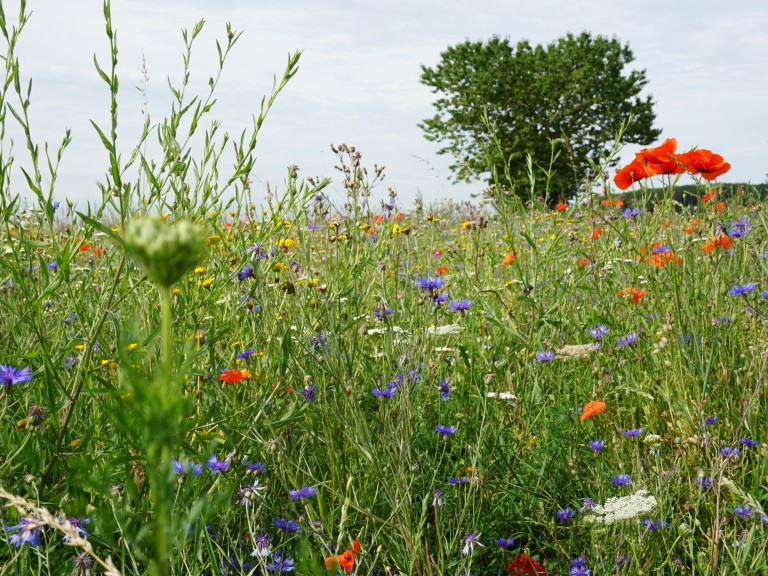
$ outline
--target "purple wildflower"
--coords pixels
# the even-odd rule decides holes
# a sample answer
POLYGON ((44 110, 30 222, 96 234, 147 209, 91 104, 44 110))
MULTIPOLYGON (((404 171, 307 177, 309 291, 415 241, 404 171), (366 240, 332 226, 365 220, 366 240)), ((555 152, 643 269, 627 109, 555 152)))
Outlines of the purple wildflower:
POLYGON ((290 496, 295 500, 307 498, 314 496, 318 491, 318 489, 314 487, 304 486, 301 488, 289 491, 290 496))
POLYGON ((28 366, 22 369, 17 368, 5 365, 0 365, 0 385, 8 387, 32 380, 32 375, 31 368, 28 366))

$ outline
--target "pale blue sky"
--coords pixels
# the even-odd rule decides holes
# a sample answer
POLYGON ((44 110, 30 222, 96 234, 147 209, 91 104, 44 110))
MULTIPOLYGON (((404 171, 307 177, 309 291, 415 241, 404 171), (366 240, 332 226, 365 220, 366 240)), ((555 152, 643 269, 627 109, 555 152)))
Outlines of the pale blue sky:
MULTIPOLYGON (((631 46, 636 58, 634 67, 646 69, 662 138, 676 137, 680 148, 705 147, 723 155, 734 167, 722 180, 765 182, 768 159, 768 3, 757 1, 732 2, 647 0, 641 3, 611 0, 557 1, 486 0, 482 2, 422 0, 357 1, 199 0, 113 0, 113 24, 118 33, 122 152, 128 152, 140 129, 142 98, 134 87, 139 84, 143 54, 149 73, 149 113, 157 123, 171 106, 166 76, 177 82, 181 73, 182 29, 203 18, 207 22, 192 59, 192 93, 204 90, 215 59, 214 39, 223 37, 227 20, 244 33, 225 69, 213 115, 231 135, 248 126, 274 76, 282 73, 289 51, 303 50, 299 71, 276 103, 259 138, 254 181, 281 187, 288 164, 298 164, 301 175, 337 176, 329 144, 346 142, 362 151, 364 165, 386 164, 388 174, 376 197, 384 197, 387 186, 394 186, 406 206, 419 192, 430 202, 445 196, 464 198, 482 189, 482 183, 453 185, 449 182, 449 158, 436 155, 438 145, 425 140, 416 123, 433 114, 431 92, 419 83, 420 65, 435 65, 445 47, 467 40, 482 40, 496 34, 545 44, 569 32, 614 35, 631 46)), ((106 169, 107 157, 88 121, 107 122, 109 97, 92 64, 94 52, 106 67, 108 56, 100 0, 29 0, 33 14, 18 51, 24 77, 34 76, 32 116, 34 137, 58 144, 66 127, 72 127, 73 142, 63 159, 57 186, 59 198, 94 198, 97 193, 94 183, 106 169)), ((28 166, 22 143, 16 137, 16 164, 28 166)), ((15 18, 15 2, 3 2, 8 20, 15 18)), ((14 189, 18 192, 23 180, 16 178, 14 189)), ((635 149, 626 149, 623 157, 630 158, 635 149)), ((340 196, 341 186, 334 182, 333 188, 340 196)))

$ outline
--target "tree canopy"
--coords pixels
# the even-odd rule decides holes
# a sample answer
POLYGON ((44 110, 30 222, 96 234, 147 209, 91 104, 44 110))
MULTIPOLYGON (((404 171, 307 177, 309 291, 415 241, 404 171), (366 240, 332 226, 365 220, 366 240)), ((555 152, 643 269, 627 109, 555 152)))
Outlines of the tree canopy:
MULTIPOLYGON (((438 153, 452 155, 455 161, 451 168, 457 181, 471 181, 484 178, 493 183, 491 167, 495 168, 503 184, 511 184, 521 196, 528 188, 527 154, 531 155, 535 165, 549 168, 553 141, 559 154, 552 167, 555 171, 549 192, 552 198, 566 198, 575 194, 589 167, 589 158, 598 161, 607 153, 622 125, 632 115, 633 121, 623 134, 622 142, 644 145, 652 143, 662 132, 652 126, 655 120, 652 96, 639 96, 647 82, 644 69, 625 72, 625 67, 635 59, 628 45, 618 40, 584 32, 577 36, 570 34, 546 46, 532 46, 525 40, 512 47, 508 39, 496 36, 487 41, 469 41, 450 47, 442 53, 440 62, 433 68, 422 66, 421 82, 440 95, 434 104, 437 114, 419 124, 427 139, 443 144, 438 153), (507 168, 511 182, 503 180, 507 168)), ((537 186, 543 185, 543 173, 536 169, 537 186)))

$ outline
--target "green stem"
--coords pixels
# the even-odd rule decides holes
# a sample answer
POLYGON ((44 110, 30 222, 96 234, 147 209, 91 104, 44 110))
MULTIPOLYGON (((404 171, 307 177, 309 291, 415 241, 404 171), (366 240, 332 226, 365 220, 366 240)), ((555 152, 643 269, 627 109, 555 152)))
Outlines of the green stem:
POLYGON ((161 331, 162 368, 164 378, 170 380, 172 373, 172 309, 171 288, 166 286, 160 286, 161 300, 162 322, 161 331))

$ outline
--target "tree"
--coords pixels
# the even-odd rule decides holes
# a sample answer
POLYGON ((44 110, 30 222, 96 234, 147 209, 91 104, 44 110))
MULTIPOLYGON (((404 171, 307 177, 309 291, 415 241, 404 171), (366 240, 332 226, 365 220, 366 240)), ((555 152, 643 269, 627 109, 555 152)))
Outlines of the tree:
MULTIPOLYGON (((484 178, 494 184, 493 168, 503 184, 510 184, 521 197, 529 191, 527 155, 531 155, 535 166, 549 169, 553 150, 557 156, 551 166, 555 172, 548 189, 553 202, 574 195, 589 169, 589 159, 597 161, 608 152, 607 143, 613 143, 623 123, 632 115, 633 121, 623 134, 622 142, 644 145, 652 143, 662 132, 652 127, 655 117, 652 98, 639 96, 647 82, 644 71, 633 70, 624 76, 624 67, 635 59, 630 48, 617 40, 584 32, 577 36, 570 34, 546 46, 533 47, 525 40, 513 47, 508 40, 495 36, 486 42, 466 42, 449 48, 441 54, 441 62, 433 68, 422 66, 421 82, 440 95, 434 104, 437 114, 419 124, 428 140, 445 144, 437 153, 453 155, 455 162, 451 167, 456 181, 470 181, 484 178), (505 182, 505 167, 508 171, 511 182, 505 182)), ((535 169, 537 189, 542 190, 545 182, 544 170, 535 169)))

